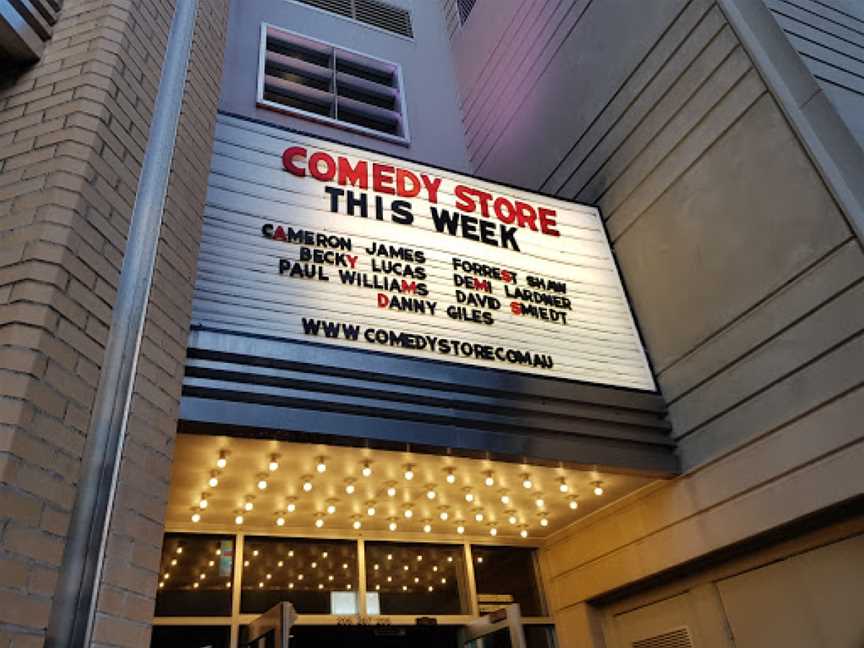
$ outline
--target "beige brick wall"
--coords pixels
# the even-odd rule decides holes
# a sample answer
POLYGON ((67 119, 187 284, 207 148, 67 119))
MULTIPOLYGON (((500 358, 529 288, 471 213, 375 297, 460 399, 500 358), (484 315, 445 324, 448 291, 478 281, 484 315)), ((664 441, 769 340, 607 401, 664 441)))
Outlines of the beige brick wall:
MULTIPOLYGON (((66 0, 53 38, 38 65, 0 85, 0 648, 42 645, 79 475, 80 460, 109 326, 116 287, 174 4, 172 0, 66 0)), ((191 292, 217 96, 227 9, 226 0, 202 0, 191 63, 144 341, 104 581, 100 596, 97 638, 101 645, 147 646, 161 536, 161 528, 191 303, 191 292)))

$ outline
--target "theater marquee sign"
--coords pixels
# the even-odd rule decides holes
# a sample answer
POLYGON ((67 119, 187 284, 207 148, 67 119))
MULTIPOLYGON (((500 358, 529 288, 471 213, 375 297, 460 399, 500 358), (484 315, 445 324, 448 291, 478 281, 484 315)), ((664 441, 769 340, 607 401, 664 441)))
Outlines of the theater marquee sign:
POLYGON ((611 385, 653 390, 654 386, 597 209, 309 137, 260 127, 219 124, 211 175, 192 321, 207 326, 300 341, 611 385))

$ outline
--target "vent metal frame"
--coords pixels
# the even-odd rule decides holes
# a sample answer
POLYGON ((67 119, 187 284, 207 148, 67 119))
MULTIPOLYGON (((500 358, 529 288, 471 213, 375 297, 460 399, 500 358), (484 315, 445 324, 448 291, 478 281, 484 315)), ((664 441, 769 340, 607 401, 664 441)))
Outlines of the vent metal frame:
MULTIPOLYGON (((267 22, 261 22, 260 33, 259 56, 256 89, 256 103, 258 107, 305 119, 403 146, 410 146, 411 138, 407 103, 405 93, 405 87, 401 64, 383 59, 330 42, 287 29, 267 22), (313 42, 332 49, 334 53, 338 50, 343 53, 371 60, 392 68, 398 86, 396 89, 396 102, 399 107, 402 135, 395 135, 335 118, 272 101, 265 98, 265 87, 268 29, 272 29, 297 38, 313 42)), ((336 77, 335 63, 332 72, 336 77)))
POLYGON ((408 22, 411 32, 411 36, 394 31, 357 19, 356 14, 354 0, 345 0, 351 6, 351 15, 348 15, 311 4, 303 0, 283 0, 310 10, 324 14, 331 17, 346 20, 369 29, 398 38, 406 40, 410 42, 414 42, 414 22, 412 12, 407 8, 387 3, 380 0, 378 2, 406 12, 408 22))

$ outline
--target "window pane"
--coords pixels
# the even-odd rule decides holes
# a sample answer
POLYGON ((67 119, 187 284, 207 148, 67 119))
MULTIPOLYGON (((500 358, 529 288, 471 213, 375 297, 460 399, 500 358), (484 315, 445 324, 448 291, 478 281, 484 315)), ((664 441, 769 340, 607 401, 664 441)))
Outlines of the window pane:
POLYGON ((400 543, 366 542, 366 561, 367 587, 369 594, 369 610, 380 609, 380 614, 457 614, 468 613, 468 601, 463 546, 453 545, 407 544, 400 543))
POLYGON ((159 586, 157 591, 155 616, 230 616, 234 549, 234 536, 226 536, 191 534, 166 534, 163 543, 159 586))
POLYGON ((241 602, 241 613, 263 613, 281 601, 290 601, 298 613, 351 615, 357 613, 357 566, 356 543, 352 541, 289 539, 266 537, 247 537, 245 541, 241 602))
POLYGON ((472 549, 477 590, 481 614, 492 611, 510 603, 519 603, 522 616, 542 616, 544 612, 534 561, 534 549, 525 548, 475 546, 472 549))

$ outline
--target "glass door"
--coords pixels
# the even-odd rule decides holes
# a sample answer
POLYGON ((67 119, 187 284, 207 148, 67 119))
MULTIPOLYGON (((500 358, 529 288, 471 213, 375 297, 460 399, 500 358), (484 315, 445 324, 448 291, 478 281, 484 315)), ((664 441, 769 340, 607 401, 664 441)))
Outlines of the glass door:
POLYGON ((526 648, 526 642, 523 630, 520 608, 518 604, 511 604, 471 622, 462 628, 460 640, 460 648, 526 648))

